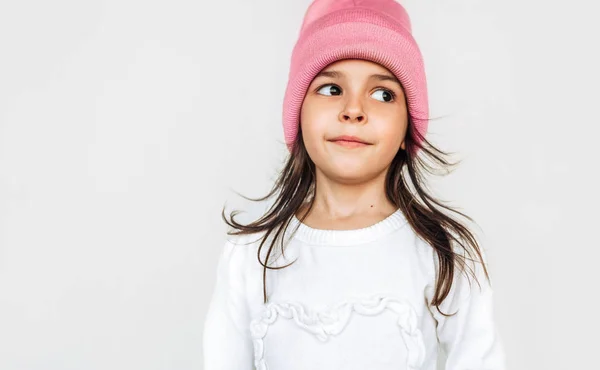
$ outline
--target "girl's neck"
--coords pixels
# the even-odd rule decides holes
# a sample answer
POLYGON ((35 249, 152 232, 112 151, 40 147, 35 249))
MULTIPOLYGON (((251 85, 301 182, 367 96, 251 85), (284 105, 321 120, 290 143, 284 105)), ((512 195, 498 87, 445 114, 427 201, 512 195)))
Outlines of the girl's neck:
POLYGON ((368 180, 352 184, 339 182, 329 178, 317 168, 316 179, 316 191, 312 207, 309 212, 306 203, 296 214, 297 218, 303 221, 305 225, 318 229, 341 230, 365 228, 383 220, 399 208, 387 199, 385 188, 386 171, 368 180))

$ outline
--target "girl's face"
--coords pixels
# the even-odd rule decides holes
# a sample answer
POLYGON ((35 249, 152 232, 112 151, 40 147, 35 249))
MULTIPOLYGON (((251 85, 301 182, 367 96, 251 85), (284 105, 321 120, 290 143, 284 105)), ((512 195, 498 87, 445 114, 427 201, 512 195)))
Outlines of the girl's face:
POLYGON ((303 139, 308 153, 318 169, 330 178, 339 181, 349 181, 375 177, 388 167, 400 148, 405 149, 405 136, 408 123, 404 93, 399 82, 391 72, 381 65, 369 61, 352 59, 338 61, 323 69, 310 84, 301 109, 300 118, 303 139), (343 135, 354 136, 365 144, 359 144, 335 139, 343 135))

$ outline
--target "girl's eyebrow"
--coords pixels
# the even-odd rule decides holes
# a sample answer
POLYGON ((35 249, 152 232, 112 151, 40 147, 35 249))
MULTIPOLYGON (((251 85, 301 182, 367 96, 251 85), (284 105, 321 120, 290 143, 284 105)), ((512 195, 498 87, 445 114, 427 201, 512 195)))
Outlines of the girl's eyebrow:
POLYGON ((343 73, 336 71, 331 70, 327 71, 322 71, 318 73, 315 77, 315 78, 320 77, 340 78, 343 76, 343 73))
POLYGON ((401 85, 400 81, 394 76, 393 75, 383 74, 374 74, 370 76, 370 78, 374 78, 380 81, 391 81, 396 83, 399 85, 401 85))
MULTIPOLYGON (((374 74, 369 77, 371 79, 375 79, 381 81, 391 81, 396 83, 401 86, 401 84, 399 80, 393 75, 385 74, 374 74)), ((332 70, 328 70, 326 71, 322 71, 317 74, 315 78, 320 77, 341 78, 345 75, 343 73, 338 71, 332 70)))

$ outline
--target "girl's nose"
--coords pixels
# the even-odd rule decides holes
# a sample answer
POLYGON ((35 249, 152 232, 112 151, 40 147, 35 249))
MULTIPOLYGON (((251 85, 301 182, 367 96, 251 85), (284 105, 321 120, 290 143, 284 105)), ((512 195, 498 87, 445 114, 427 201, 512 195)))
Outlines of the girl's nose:
POLYGON ((339 119, 342 122, 358 123, 362 123, 366 122, 367 117, 361 105, 358 101, 354 100, 355 101, 348 102, 344 109, 340 112, 339 119))

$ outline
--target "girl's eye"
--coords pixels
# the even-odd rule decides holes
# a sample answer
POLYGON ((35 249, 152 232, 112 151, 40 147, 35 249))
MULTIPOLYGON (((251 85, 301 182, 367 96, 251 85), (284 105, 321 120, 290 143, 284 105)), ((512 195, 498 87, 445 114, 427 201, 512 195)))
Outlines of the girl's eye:
POLYGON ((340 88, 338 86, 330 84, 326 84, 328 85, 323 85, 322 87, 318 89, 318 92, 323 94, 324 95, 339 95, 341 92, 340 88), (323 92, 327 92, 328 93, 323 93, 323 92))
POLYGON ((395 94, 391 91, 383 89, 379 89, 373 94, 381 95, 380 98, 385 102, 389 102, 395 99, 395 94), (381 94, 377 94, 380 93, 381 91, 381 94))
MULTIPOLYGON (((332 84, 324 85, 318 89, 318 93, 329 96, 337 95, 341 95, 341 89, 337 86, 332 84)), ((378 89, 373 95, 377 94, 382 96, 375 98, 384 102, 390 102, 395 99, 395 95, 392 91, 385 89, 378 89)))

